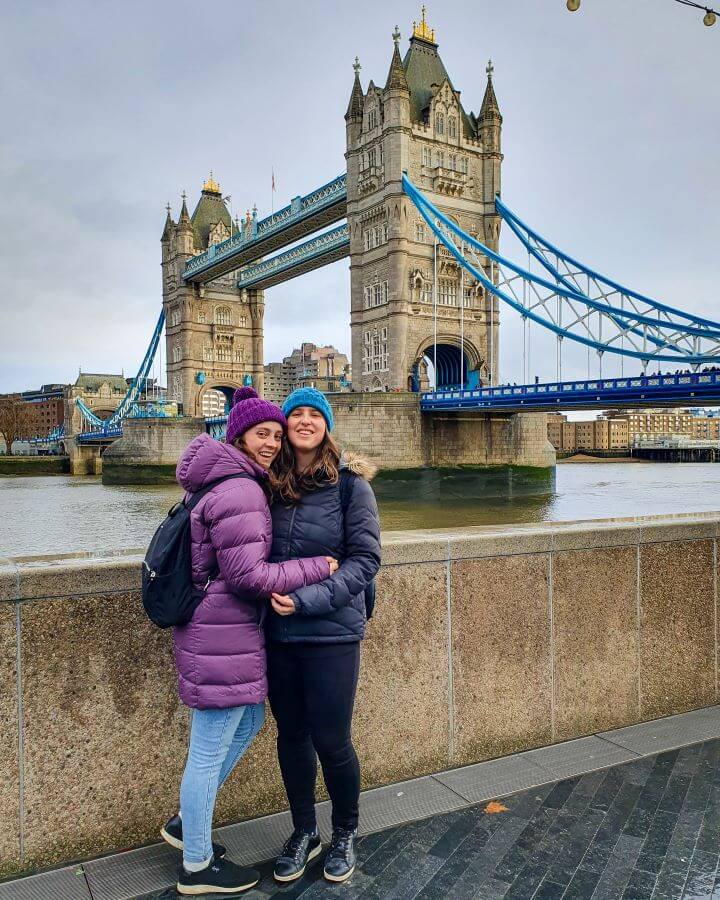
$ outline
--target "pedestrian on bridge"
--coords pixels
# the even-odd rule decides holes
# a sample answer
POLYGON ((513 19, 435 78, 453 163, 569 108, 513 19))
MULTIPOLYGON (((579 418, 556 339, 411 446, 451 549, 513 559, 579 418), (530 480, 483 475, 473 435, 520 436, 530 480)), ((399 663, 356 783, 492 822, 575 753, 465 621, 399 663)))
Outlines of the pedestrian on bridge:
POLYGON ((300 879, 309 861, 320 854, 322 848, 316 820, 315 789, 318 756, 332 807, 332 837, 324 862, 324 877, 331 882, 345 882, 355 870, 360 780, 359 762, 351 740, 351 723, 360 662, 360 645, 374 601, 374 579, 381 561, 379 520, 375 498, 369 481, 376 469, 366 460, 350 453, 342 457, 331 435, 334 415, 325 396, 313 388, 300 388, 289 395, 282 407, 288 419, 288 441, 276 463, 279 485, 272 508, 273 538, 271 561, 281 562, 304 556, 329 555, 341 561, 337 572, 322 582, 290 592, 276 591, 272 596, 272 611, 266 622, 269 698, 278 729, 277 747, 281 771, 295 827, 274 866, 274 876, 280 883, 300 879))
POLYGON ((192 585, 204 594, 188 625, 174 628, 173 641, 181 701, 192 710, 189 750, 180 790, 180 812, 165 824, 160 832, 166 841, 184 853, 176 890, 182 895, 235 893, 252 888, 259 880, 259 873, 227 861, 225 848, 210 839, 216 794, 263 725, 267 682, 263 624, 272 592, 288 593, 326 579, 337 567, 336 560, 324 553, 290 561, 267 563, 273 533, 268 501, 272 483, 270 467, 280 451, 287 423, 281 409, 259 398, 251 387, 235 391, 224 444, 203 433, 189 444, 177 465, 177 479, 189 498, 201 490, 204 494, 190 512, 192 585))

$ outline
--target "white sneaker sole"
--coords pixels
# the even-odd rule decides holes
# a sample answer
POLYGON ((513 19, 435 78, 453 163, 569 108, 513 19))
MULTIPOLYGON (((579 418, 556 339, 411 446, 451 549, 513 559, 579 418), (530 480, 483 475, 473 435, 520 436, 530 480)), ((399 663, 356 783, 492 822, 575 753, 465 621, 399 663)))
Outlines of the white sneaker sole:
POLYGON ((160 831, 160 834, 164 841, 176 849, 183 851, 183 842, 177 839, 172 836, 162 827, 160 831))
POLYGON ((254 887, 258 884, 260 879, 256 880, 241 886, 237 886, 230 888, 224 888, 213 885, 203 885, 183 886, 179 881, 176 885, 176 891, 182 895, 190 895, 195 896, 207 894, 236 894, 250 889, 254 887))
POLYGON ((287 883, 299 879, 305 872, 308 863, 319 855, 322 851, 322 844, 320 844, 310 852, 305 866, 298 872, 289 876, 279 876, 273 873, 273 876, 275 880, 281 883, 287 883))
POLYGON ((346 881, 351 877, 355 870, 356 866, 353 866, 348 873, 341 877, 333 876, 324 871, 323 874, 325 879, 331 882, 336 883, 342 883, 346 881))

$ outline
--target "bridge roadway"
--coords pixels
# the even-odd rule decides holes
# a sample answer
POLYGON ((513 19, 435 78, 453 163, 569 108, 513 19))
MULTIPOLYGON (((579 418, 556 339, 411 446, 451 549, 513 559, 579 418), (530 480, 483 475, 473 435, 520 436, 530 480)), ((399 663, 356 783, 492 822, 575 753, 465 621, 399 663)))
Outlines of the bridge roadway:
POLYGON ((252 233, 248 236, 242 231, 196 255, 187 261, 183 278, 185 282, 204 284, 298 241, 319 230, 346 218, 347 202, 346 174, 342 174, 304 197, 297 197, 287 206, 268 217, 252 225, 252 233))
POLYGON ((660 407, 691 406, 707 403, 720 403, 720 372, 700 372, 692 374, 652 375, 582 381, 568 381, 522 385, 505 385, 468 390, 451 387, 437 391, 423 393, 421 397, 421 411, 425 413, 440 411, 471 411, 499 410, 511 412, 577 409, 582 410, 596 410, 611 407, 660 407))

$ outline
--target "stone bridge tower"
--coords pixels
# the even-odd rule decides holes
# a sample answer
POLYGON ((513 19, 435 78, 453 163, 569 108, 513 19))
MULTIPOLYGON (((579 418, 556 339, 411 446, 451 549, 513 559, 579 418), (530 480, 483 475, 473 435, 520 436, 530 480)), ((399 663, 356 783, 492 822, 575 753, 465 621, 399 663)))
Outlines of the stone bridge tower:
POLYGON ((258 391, 262 393, 264 294, 259 291, 237 291, 237 272, 231 272, 206 285, 186 284, 182 278, 186 260, 230 236, 238 227, 250 229, 252 223, 249 212, 245 222, 240 225, 233 222, 223 200, 219 185, 211 176, 203 185, 199 202, 191 216, 188 211, 184 194, 178 223, 173 222, 169 207, 161 240, 162 248, 163 305, 166 313, 166 367, 169 398, 181 403, 185 415, 200 416, 217 410, 218 397, 211 392, 218 391, 229 399, 234 391, 250 378, 258 391))
MULTIPOLYGON (((494 198, 500 189, 502 119, 493 87, 491 65, 487 66, 484 96, 478 116, 465 109, 439 55, 433 31, 427 26, 424 9, 421 23, 415 25, 404 60, 400 55, 398 30, 393 35, 395 45, 386 83, 380 88, 371 81, 363 93, 356 59, 354 83, 346 115, 348 196, 351 260, 351 319, 353 383, 357 390, 414 389, 427 385, 427 363, 433 363, 434 329, 433 303, 434 237, 402 189, 401 176, 404 171, 431 201, 463 229, 493 249, 497 249, 500 219, 495 215, 494 198)), ((498 308, 467 272, 461 279, 460 268, 441 244, 437 251, 437 382, 442 385, 462 382, 470 386, 496 378, 498 366, 498 308)))

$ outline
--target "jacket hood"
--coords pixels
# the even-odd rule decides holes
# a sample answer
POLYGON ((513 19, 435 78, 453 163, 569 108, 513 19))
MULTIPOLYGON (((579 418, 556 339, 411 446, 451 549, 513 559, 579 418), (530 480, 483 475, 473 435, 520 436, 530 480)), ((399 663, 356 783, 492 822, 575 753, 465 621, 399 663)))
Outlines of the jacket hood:
POLYGON ((259 480, 267 477, 265 470, 243 453, 231 445, 223 443, 205 434, 201 434, 192 440, 184 450, 176 467, 176 478, 181 487, 191 493, 195 493, 211 482, 226 476, 242 473, 259 480))
POLYGON ((361 477, 368 482, 372 480, 378 471, 378 467, 366 457, 358 453, 350 451, 344 451, 341 457, 340 464, 340 469, 346 469, 356 475, 361 477))

